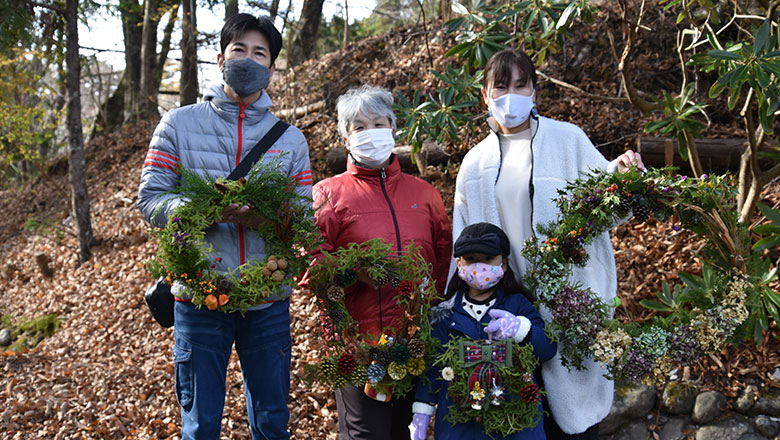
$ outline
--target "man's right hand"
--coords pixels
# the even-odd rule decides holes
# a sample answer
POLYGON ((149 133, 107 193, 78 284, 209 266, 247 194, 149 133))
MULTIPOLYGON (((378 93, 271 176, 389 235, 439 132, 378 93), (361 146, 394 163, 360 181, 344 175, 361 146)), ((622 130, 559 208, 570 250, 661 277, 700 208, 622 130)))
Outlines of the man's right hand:
POLYGON ((248 205, 240 206, 237 204, 232 204, 227 206, 223 209, 222 216, 220 220, 221 223, 237 223, 256 230, 264 219, 258 215, 250 213, 252 207, 248 205))

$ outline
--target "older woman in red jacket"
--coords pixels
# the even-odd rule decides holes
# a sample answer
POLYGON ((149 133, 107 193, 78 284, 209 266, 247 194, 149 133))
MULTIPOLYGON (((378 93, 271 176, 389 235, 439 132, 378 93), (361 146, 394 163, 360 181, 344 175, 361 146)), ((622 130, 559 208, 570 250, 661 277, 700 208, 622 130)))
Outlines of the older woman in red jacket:
MULTIPOLYGON (((345 92, 337 101, 338 127, 349 151, 349 158, 346 172, 319 182, 313 189, 314 206, 319 207, 314 217, 325 239, 322 250, 334 251, 351 243, 360 243, 380 237, 400 252, 412 242, 420 248, 423 258, 432 265, 432 276, 440 293, 445 287, 452 247, 451 227, 440 194, 431 184, 403 172, 392 151, 395 141, 396 118, 393 112, 393 95, 382 87, 365 86, 345 92)), ((359 440, 409 439, 408 426, 411 420, 412 394, 385 402, 370 397, 362 390, 348 384, 336 392, 340 439, 359 440)), ((394 299, 397 293, 390 285, 380 286, 366 275, 361 273, 356 284, 346 290, 345 304, 350 314, 358 323, 360 332, 379 336, 385 327, 396 326, 402 312, 394 299)))

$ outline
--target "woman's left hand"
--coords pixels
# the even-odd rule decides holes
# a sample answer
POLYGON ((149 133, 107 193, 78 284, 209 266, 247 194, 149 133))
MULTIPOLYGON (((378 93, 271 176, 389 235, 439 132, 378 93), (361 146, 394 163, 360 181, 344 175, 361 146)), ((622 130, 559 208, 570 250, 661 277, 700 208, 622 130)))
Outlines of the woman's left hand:
POLYGON ((640 154, 631 150, 630 149, 616 159, 618 171, 623 172, 627 170, 630 166, 635 165, 641 170, 645 170, 645 167, 642 161, 640 154))

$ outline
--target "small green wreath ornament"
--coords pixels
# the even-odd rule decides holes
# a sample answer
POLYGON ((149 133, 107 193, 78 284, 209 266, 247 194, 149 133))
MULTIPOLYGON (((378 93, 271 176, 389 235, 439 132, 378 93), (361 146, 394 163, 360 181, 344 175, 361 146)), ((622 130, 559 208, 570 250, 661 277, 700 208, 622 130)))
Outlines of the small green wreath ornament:
POLYGON ((428 319, 431 300, 438 296, 430 275, 431 268, 421 255, 419 249, 412 243, 399 253, 392 246, 381 239, 373 239, 360 244, 354 243, 333 252, 323 252, 323 256, 310 268, 309 289, 314 295, 320 314, 323 351, 318 365, 311 365, 306 369, 314 377, 336 389, 349 383, 361 389, 377 400, 389 400, 391 395, 402 396, 412 390, 415 380, 423 374, 435 349, 434 342, 430 335, 431 327, 428 319), (389 285, 399 292, 395 298, 403 313, 396 327, 386 326, 379 335, 359 333, 358 325, 345 306, 344 300, 362 270, 380 286, 389 285))
POLYGON ((520 345, 512 341, 498 341, 476 340, 464 337, 452 338, 444 347, 444 351, 437 356, 433 364, 438 366, 443 380, 448 381, 448 393, 455 403, 450 405, 445 419, 451 424, 465 423, 472 420, 478 421, 487 433, 499 433, 504 437, 537 425, 541 419, 539 404, 543 392, 534 382, 532 372, 538 365, 538 360, 533 354, 533 348, 528 344, 520 345))
POLYGON ((313 220, 312 200, 293 191, 297 184, 294 180, 278 170, 278 162, 256 164, 247 177, 232 181, 221 178, 214 179, 206 172, 204 178, 192 171, 180 167, 176 169, 181 175, 181 185, 174 193, 189 201, 175 209, 165 228, 156 231, 159 243, 157 256, 146 264, 153 277, 164 277, 169 284, 182 283, 192 295, 192 304, 224 312, 246 312, 251 306, 263 303, 270 295, 279 293, 283 286, 295 287, 298 283, 294 274, 300 274, 308 267, 309 259, 306 250, 315 248, 321 241, 320 233, 313 220), (215 270, 221 259, 205 241, 206 231, 221 220, 223 209, 232 204, 252 206, 250 213, 264 218, 257 230, 251 231, 264 239, 267 257, 260 261, 253 259, 225 273, 215 270))
POLYGON ((747 226, 739 222, 733 204, 735 189, 728 176, 702 176, 697 179, 671 174, 672 169, 652 169, 642 174, 635 167, 626 172, 610 173, 598 170, 567 184, 556 201, 561 214, 556 222, 536 227, 543 239, 526 241, 523 255, 531 264, 525 280, 536 291, 540 300, 538 306, 547 308, 552 317, 545 327, 551 338, 557 341, 563 364, 580 370, 585 359, 590 358, 604 365, 612 377, 637 382, 664 383, 675 367, 690 365, 702 356, 719 351, 723 345, 733 340, 735 333, 748 317, 745 301, 748 291, 753 288, 748 261, 739 256, 749 254, 750 241, 747 226), (573 267, 585 265, 589 256, 586 249, 593 239, 632 214, 636 221, 643 222, 652 215, 662 221, 673 221, 675 232, 684 227, 708 239, 700 253, 703 269, 701 283, 693 276, 681 273, 680 277, 688 285, 671 288, 665 283, 656 300, 643 299, 640 304, 655 311, 653 319, 646 323, 631 322, 624 324, 612 318, 612 311, 619 303, 606 304, 593 292, 571 281, 573 267))

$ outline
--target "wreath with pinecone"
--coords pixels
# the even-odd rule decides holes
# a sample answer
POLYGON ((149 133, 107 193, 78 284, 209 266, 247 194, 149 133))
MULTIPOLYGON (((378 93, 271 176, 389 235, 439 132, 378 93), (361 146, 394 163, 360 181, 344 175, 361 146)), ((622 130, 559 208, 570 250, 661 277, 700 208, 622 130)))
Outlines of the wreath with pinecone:
POLYGON ((672 169, 652 169, 642 174, 635 168, 614 174, 598 170, 567 184, 556 201, 560 211, 559 220, 546 225, 536 225, 542 240, 531 239, 526 242, 523 254, 530 264, 525 280, 536 291, 542 305, 548 309, 551 316, 547 329, 552 338, 557 341, 563 364, 580 370, 588 357, 601 363, 613 377, 634 381, 665 383, 674 368, 692 364, 701 356, 719 351, 723 345, 731 340, 748 316, 745 299, 756 283, 747 262, 739 258, 739 246, 750 246, 747 226, 740 222, 734 204, 736 188, 728 176, 702 176, 696 179, 672 174, 672 169), (604 303, 597 294, 571 281, 573 267, 584 266, 589 257, 587 247, 595 237, 630 217, 631 212, 635 221, 643 222, 653 215, 660 221, 672 222, 674 232, 686 228, 707 239, 700 253, 703 270, 701 278, 683 273, 678 274, 687 285, 664 286, 655 299, 643 299, 640 304, 657 312, 651 320, 644 323, 632 322, 624 324, 612 318, 612 309, 620 305, 619 297, 611 304, 604 303))
MULTIPOLYGON (((433 345, 428 317, 430 303, 437 295, 430 273, 430 267, 413 243, 399 253, 381 239, 373 239, 360 244, 354 243, 333 252, 325 252, 310 269, 309 286, 320 312, 321 334, 324 344, 319 363, 306 368, 309 374, 334 388, 340 388, 349 383, 358 388, 382 390, 388 400, 391 394, 401 396, 411 390, 415 381, 425 370, 433 345), (403 313, 396 326, 386 326, 378 336, 359 332, 358 324, 346 308, 344 300, 352 285, 356 283, 359 271, 363 271, 380 286, 390 286, 398 292, 395 298, 403 313)), ((379 400, 383 397, 371 396, 379 400)))
POLYGON ((520 345, 512 341, 499 341, 475 340, 463 337, 458 337, 450 340, 443 348, 443 352, 436 357, 433 363, 440 373, 440 380, 445 382, 446 391, 453 400, 453 404, 449 406, 445 419, 453 425, 475 420, 483 426, 485 432, 496 433, 507 436, 525 429, 534 427, 542 420, 539 405, 543 392, 534 381, 532 372, 538 365, 538 360, 533 354, 533 348, 528 344, 520 345))
POLYGON ((146 264, 153 277, 164 277, 169 284, 182 283, 192 295, 192 304, 228 313, 238 311, 243 313, 253 305, 263 303, 270 295, 282 293, 282 286, 296 287, 297 281, 293 275, 302 273, 308 266, 309 258, 305 250, 315 248, 322 240, 313 218, 312 200, 293 191, 297 182, 277 169, 277 162, 256 164, 246 178, 233 181, 222 178, 213 179, 206 171, 203 176, 179 166, 177 170, 181 175, 181 185, 173 193, 189 201, 175 209, 165 228, 155 231, 159 241, 158 254, 146 264), (250 213, 264 218, 257 230, 247 232, 257 234, 264 239, 266 257, 262 261, 252 260, 225 273, 217 270, 221 257, 215 254, 205 240, 207 230, 221 220, 223 209, 232 204, 252 206, 250 213))

